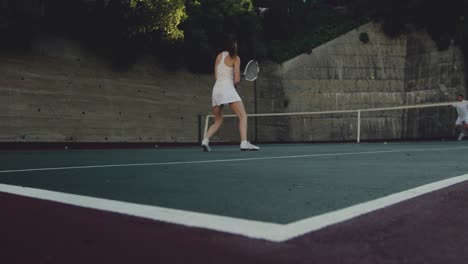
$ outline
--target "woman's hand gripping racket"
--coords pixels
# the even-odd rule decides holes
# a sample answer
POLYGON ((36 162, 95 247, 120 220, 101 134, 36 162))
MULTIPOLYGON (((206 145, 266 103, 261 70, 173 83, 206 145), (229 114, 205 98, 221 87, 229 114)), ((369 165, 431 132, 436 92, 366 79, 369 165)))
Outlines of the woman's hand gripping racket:
POLYGON ((258 62, 254 60, 250 60, 247 64, 244 70, 244 73, 242 73, 242 80, 253 81, 255 81, 258 75, 259 71, 259 66, 258 62))

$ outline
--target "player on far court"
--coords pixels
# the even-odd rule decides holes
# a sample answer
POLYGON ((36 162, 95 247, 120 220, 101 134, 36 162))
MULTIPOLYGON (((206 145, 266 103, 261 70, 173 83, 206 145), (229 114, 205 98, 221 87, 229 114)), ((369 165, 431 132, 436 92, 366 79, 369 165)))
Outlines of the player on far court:
POLYGON ((241 142, 239 147, 243 151, 248 150, 250 151, 260 149, 256 146, 247 141, 247 115, 242 101, 236 90, 237 85, 240 83, 240 59, 237 53, 237 43, 234 38, 229 38, 226 44, 225 50, 218 55, 215 61, 214 74, 216 81, 212 93, 212 112, 216 121, 209 128, 201 144, 204 151, 210 151, 209 141, 210 137, 216 133, 220 127, 223 121, 223 108, 225 104, 228 104, 232 111, 238 116, 239 122, 239 130, 241 142))
POLYGON ((452 104, 453 107, 456 108, 458 116, 455 123, 456 128, 459 133, 458 140, 462 140, 468 130, 468 101, 464 99, 463 95, 459 93, 456 98, 457 102, 452 104))

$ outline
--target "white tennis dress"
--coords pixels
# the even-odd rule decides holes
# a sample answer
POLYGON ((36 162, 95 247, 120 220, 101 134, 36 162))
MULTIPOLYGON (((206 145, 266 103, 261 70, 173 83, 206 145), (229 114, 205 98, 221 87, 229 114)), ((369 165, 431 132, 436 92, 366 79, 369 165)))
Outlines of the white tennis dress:
POLYGON ((216 77, 216 81, 213 88, 212 95, 212 106, 219 106, 221 105, 239 101, 242 101, 235 88, 234 83, 234 68, 226 65, 224 61, 226 57, 229 53, 225 51, 222 54, 222 58, 216 69, 217 74, 216 77))

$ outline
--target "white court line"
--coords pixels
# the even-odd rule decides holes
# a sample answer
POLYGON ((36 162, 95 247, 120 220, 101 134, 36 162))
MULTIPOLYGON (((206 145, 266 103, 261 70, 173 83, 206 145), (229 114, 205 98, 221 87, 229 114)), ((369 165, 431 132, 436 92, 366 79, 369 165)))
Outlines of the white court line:
POLYGON ((31 188, 0 184, 0 192, 4 192, 24 196, 84 207, 135 216, 170 223, 213 230, 276 242, 282 242, 304 234, 366 214, 407 200, 425 194, 468 180, 468 174, 459 176, 425 185, 345 208, 284 225, 272 223, 199 213, 160 207, 110 200, 31 188))
POLYGON ((187 226, 204 228, 213 230, 242 235, 254 238, 265 239, 273 241, 279 240, 274 236, 278 233, 277 229, 283 227, 278 224, 214 215, 187 211, 161 207, 124 202, 107 199, 84 196, 19 186, 0 184, 0 192, 8 193, 66 204, 118 213, 145 218, 175 224, 179 224, 187 226))
POLYGON ((64 170, 81 169, 105 168, 122 167, 152 166, 167 165, 178 165, 191 164, 214 163, 230 162, 249 161, 261 160, 282 159, 304 158, 309 157, 341 156, 350 155, 380 154, 389 153, 410 152, 433 151, 447 150, 464 149, 468 149, 468 145, 464 147, 438 148, 418 149, 402 149, 379 151, 354 152, 334 153, 312 154, 299 155, 281 156, 262 157, 250 158, 227 159, 211 160, 185 161, 168 162, 146 163, 122 164, 93 165, 81 166, 56 167, 42 168, 22 169, 4 170, 0 170, 0 173, 10 173, 24 172, 45 171, 64 170))
POLYGON ((301 235, 318 230, 331 225, 346 221, 371 212, 417 197, 426 194, 463 182, 468 180, 468 174, 462 175, 424 185, 411 189, 366 202, 355 205, 342 209, 316 216, 297 221, 298 222, 291 223, 285 226, 283 241, 288 240, 301 235))

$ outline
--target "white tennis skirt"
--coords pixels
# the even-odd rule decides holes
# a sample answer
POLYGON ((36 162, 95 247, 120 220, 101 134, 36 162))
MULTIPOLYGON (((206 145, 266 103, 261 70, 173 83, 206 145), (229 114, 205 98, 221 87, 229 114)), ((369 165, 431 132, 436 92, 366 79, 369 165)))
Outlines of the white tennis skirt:
POLYGON ((234 102, 242 101, 235 88, 232 80, 217 80, 213 88, 212 97, 212 106, 218 106, 234 102))

